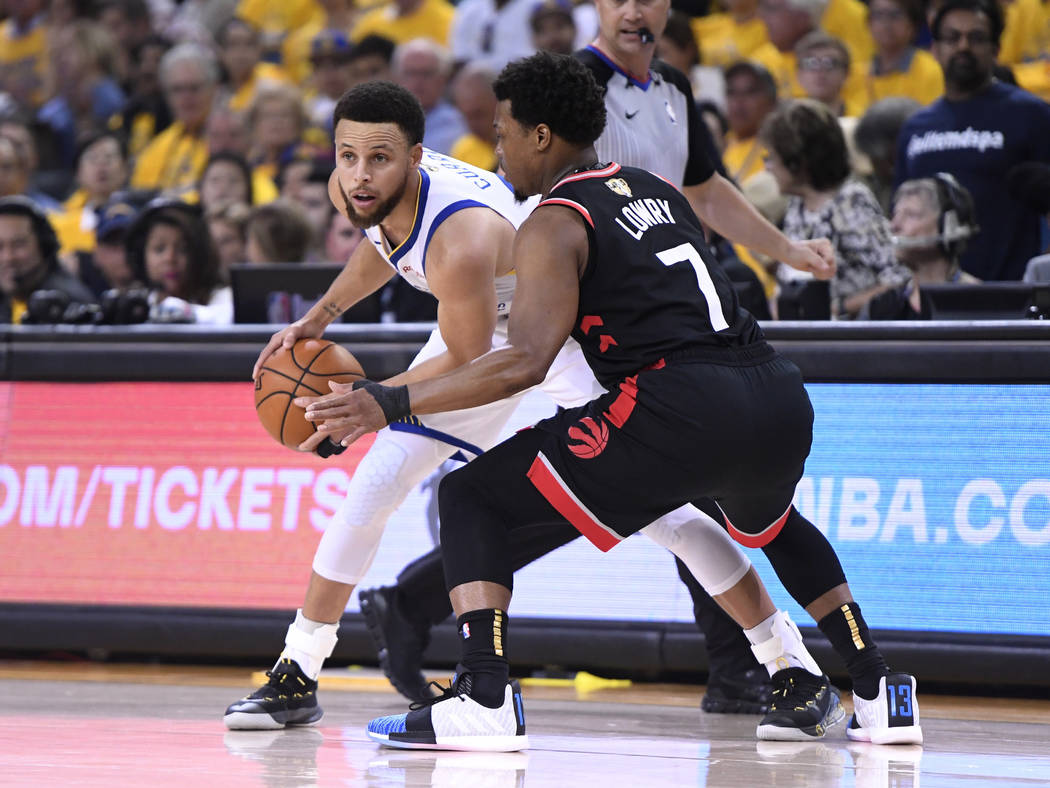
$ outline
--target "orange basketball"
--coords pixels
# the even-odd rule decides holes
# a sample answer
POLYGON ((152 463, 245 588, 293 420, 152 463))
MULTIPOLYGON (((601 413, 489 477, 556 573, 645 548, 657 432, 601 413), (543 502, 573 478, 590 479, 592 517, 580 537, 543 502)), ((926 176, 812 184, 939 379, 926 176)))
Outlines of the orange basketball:
POLYGON ((331 341, 320 339, 301 339, 290 349, 280 348, 267 359, 255 383, 255 405, 260 422, 273 439, 294 450, 315 431, 314 423, 305 420, 305 410, 292 404, 294 399, 303 396, 319 396, 331 393, 328 381, 350 383, 365 376, 361 365, 349 351, 331 341))

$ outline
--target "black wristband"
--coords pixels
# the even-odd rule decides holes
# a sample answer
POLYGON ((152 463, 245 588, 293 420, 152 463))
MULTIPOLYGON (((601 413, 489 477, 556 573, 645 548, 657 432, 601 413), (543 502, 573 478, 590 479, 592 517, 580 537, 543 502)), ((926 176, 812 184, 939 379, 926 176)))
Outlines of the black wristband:
POLYGON ((374 398, 382 410, 388 424, 392 423, 410 415, 411 411, 407 385, 393 386, 386 386, 368 380, 354 382, 353 389, 362 388, 374 398))
POLYGON ((330 437, 326 437, 315 449, 315 453, 322 458, 326 458, 343 453, 347 447, 334 443, 330 437))

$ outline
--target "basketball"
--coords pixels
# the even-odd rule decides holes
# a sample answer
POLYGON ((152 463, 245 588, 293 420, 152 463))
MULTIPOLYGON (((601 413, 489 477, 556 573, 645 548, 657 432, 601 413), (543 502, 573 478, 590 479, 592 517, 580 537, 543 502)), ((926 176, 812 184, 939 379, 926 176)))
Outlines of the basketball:
POLYGON ((321 339, 301 339, 290 349, 280 348, 267 359, 255 383, 255 406, 259 420, 268 433, 277 441, 294 450, 316 430, 314 424, 306 420, 304 409, 293 404, 293 400, 302 396, 319 396, 331 393, 328 382, 350 383, 364 377, 363 368, 351 353, 336 343, 321 339))

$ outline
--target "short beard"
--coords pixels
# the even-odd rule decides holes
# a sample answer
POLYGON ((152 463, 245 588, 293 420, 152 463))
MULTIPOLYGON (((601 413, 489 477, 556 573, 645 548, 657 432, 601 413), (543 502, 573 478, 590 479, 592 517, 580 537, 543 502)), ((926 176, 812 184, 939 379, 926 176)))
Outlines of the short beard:
POLYGON ((529 200, 532 195, 523 192, 516 188, 513 188, 513 196, 515 200, 518 204, 522 204, 529 200))
POLYGON ((356 211, 349 197, 337 178, 337 183, 343 200, 347 217, 356 228, 367 229, 378 225, 387 218, 402 198, 406 190, 408 180, 406 176, 394 194, 385 200, 376 202, 374 209, 367 217, 356 211))
POLYGON ((964 52, 952 56, 949 60, 945 72, 946 81, 958 90, 965 93, 970 93, 981 87, 988 79, 990 74, 984 70, 972 54, 964 52))

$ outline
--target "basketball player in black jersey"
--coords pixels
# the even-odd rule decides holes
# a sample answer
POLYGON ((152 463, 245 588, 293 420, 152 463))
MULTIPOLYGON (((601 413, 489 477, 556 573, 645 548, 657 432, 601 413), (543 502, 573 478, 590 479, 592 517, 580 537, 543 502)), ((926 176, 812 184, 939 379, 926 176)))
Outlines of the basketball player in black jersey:
MULTIPOLYGON (((847 731, 850 738, 881 743, 921 743, 914 677, 889 672, 851 595, 833 550, 814 542, 815 528, 794 509, 791 501, 811 444, 813 412, 798 369, 768 346, 754 318, 739 307, 733 288, 706 250, 702 228, 682 194, 649 172, 597 162, 593 144, 605 122, 601 94, 589 71, 570 58, 541 54, 510 64, 496 81, 498 154, 507 177, 521 195, 543 194, 542 203, 518 231, 513 251, 518 284, 507 345, 443 376, 400 387, 380 387, 324 398, 309 405, 308 414, 336 439, 351 441, 404 415, 440 412, 489 403, 539 383, 569 334, 577 340, 606 394, 579 408, 565 410, 504 442, 443 481, 439 495, 445 575, 462 640, 462 660, 446 693, 406 714, 372 720, 368 735, 384 744, 406 748, 510 750, 527 747, 520 690, 509 679, 505 642, 513 573, 509 544, 510 532, 542 526, 577 530, 603 551, 684 502, 707 496, 718 502, 731 533, 746 545, 786 544, 774 566, 791 593, 815 616, 834 603, 817 621, 846 659, 854 685, 855 713, 847 731)), ((772 677, 778 691, 770 714, 788 713, 800 703, 821 703, 829 688, 803 669, 785 668, 772 677)))
MULTIPOLYGON (((649 170, 663 177, 682 190, 699 218, 745 246, 761 249, 773 240, 769 224, 761 222, 738 190, 726 177, 708 129, 698 115, 688 77, 654 57, 655 43, 665 29, 670 0, 625 1, 596 0, 599 32, 593 43, 573 55, 587 66, 605 92, 606 124, 594 146, 600 159, 649 170)), ((438 547, 402 568, 395 585, 359 590, 359 602, 383 669, 394 686, 411 700, 429 696, 421 666, 432 626, 448 618, 451 610, 442 594, 444 579, 438 547)), ((709 672, 701 708, 711 713, 764 713, 768 707, 771 690, 766 669, 758 665, 743 630, 708 595, 683 562, 676 558, 678 573, 690 592, 696 624, 704 636, 709 672)), ((524 566, 562 545, 555 535, 536 533, 516 545, 516 566, 524 566)), ((717 520, 721 516, 710 501, 697 501, 697 506, 717 520)), ((806 248, 780 249, 777 257, 805 255, 806 248)), ((735 269, 753 277, 741 263, 735 269)))

